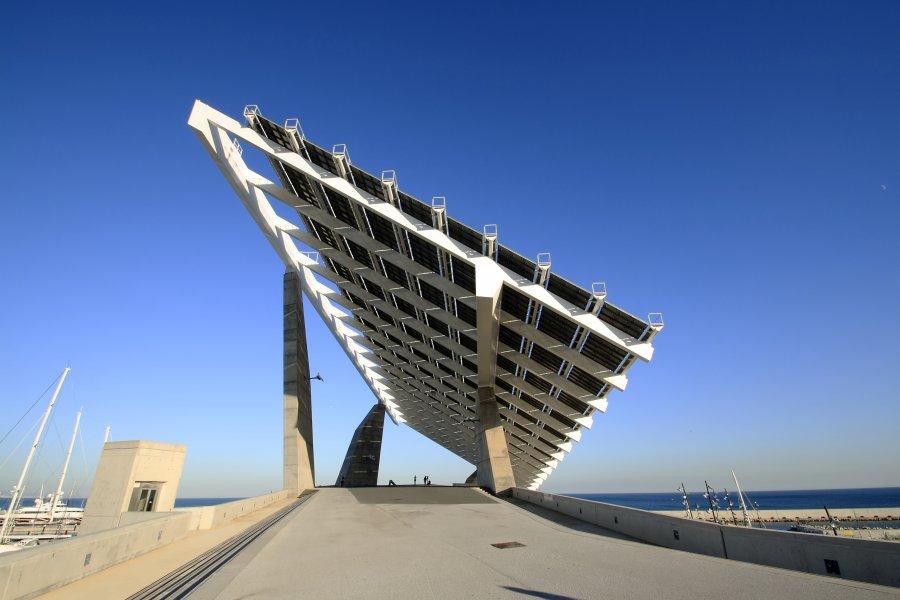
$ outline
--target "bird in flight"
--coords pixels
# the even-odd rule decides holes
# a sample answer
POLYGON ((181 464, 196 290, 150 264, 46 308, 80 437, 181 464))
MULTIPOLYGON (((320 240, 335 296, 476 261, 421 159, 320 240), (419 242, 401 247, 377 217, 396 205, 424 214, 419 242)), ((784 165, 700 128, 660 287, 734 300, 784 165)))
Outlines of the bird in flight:
POLYGON ((881 186, 881 190, 884 192, 888 191, 887 190, 887 186, 883 184, 881 186))

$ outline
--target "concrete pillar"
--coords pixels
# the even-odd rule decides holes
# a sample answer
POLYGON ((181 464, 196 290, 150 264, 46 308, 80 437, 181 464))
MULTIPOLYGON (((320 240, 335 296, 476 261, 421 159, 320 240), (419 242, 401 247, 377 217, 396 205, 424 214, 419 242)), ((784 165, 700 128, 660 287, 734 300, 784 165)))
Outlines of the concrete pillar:
POLYGON ((479 461, 477 465, 478 484, 491 490, 495 493, 500 493, 516 486, 501 416, 495 394, 496 362, 499 341, 500 295, 502 288, 502 280, 496 264, 489 258, 476 260, 476 308, 478 384, 476 409, 479 450, 479 461))
POLYGON ((495 493, 500 493, 516 486, 498 403, 496 401, 493 388, 479 387, 478 392, 477 412, 478 424, 477 430, 480 454, 477 469, 479 485, 490 489, 495 493))
POLYGON ((334 485, 348 487, 377 486, 384 423, 385 407, 378 401, 370 410, 355 431, 350 443, 342 466, 334 485))
POLYGON ((292 270, 284 273, 284 319, 283 323, 284 337, 283 355, 284 375, 283 401, 284 417, 283 460, 283 488, 298 493, 315 487, 311 395, 311 387, 301 287, 298 277, 292 270))

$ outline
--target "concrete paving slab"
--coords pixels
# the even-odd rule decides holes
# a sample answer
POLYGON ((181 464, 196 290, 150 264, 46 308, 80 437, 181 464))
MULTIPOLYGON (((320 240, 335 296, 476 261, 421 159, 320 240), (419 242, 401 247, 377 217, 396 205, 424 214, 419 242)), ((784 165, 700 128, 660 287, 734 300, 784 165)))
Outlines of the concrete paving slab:
POLYGON ((582 523, 577 526, 485 496, 473 502, 473 489, 452 490, 419 486, 373 490, 323 489, 303 509, 282 521, 263 544, 259 544, 191 595, 192 600, 317 597, 338 598, 583 598, 764 599, 781 598, 826 600, 900 598, 900 590, 708 557, 651 546, 582 523), (519 542, 505 549, 493 546, 507 542, 519 542))

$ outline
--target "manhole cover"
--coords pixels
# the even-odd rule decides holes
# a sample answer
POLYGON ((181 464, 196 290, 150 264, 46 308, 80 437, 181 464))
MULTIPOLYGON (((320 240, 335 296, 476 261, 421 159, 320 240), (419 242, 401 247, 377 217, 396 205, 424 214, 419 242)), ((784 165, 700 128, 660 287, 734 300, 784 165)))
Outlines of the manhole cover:
POLYGON ((511 541, 512 542, 493 543, 492 546, 501 549, 524 547, 525 545, 519 542, 511 541))

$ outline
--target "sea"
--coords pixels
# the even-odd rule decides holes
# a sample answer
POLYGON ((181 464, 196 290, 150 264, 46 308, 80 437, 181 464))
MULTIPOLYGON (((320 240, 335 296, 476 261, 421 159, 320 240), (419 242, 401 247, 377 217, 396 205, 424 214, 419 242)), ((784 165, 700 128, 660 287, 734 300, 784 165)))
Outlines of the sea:
MULTIPOLYGON (((760 510, 810 509, 826 507, 832 508, 877 508, 900 507, 900 487, 873 488, 767 491, 744 491, 745 496, 760 510)), ((647 510, 682 510, 683 506, 680 492, 673 491, 660 493, 569 493, 565 495, 647 510)), ((178 498, 174 504, 178 508, 213 505, 241 499, 236 497, 206 497, 202 498, 178 498)), ((705 510, 707 503, 701 491, 690 491, 688 494, 691 506, 705 510)), ((84 498, 69 499, 72 506, 83 506, 84 498)), ((7 509, 9 497, 0 498, 0 509, 7 509)), ((22 506, 33 506, 33 498, 22 501, 22 506)), ((717 490, 720 505, 723 505, 723 495, 721 490, 717 490)), ((733 499, 736 505, 736 495, 733 499)))
MULTIPOLYGON (((877 488, 765 491, 744 491, 745 496, 758 510, 820 509, 824 506, 831 508, 887 508, 900 507, 900 487, 884 487, 877 488)), ((674 510, 683 510, 683 502, 680 490, 661 493, 571 493, 565 495, 651 511, 674 510)), ((688 491, 690 505, 705 510, 708 505, 702 491, 688 491)), ((724 506, 724 495, 722 490, 715 490, 720 506, 724 506)), ((732 502, 737 505, 737 495, 731 491, 732 502)))

